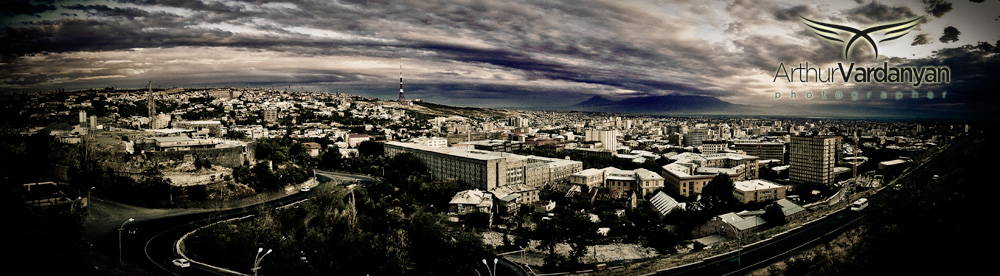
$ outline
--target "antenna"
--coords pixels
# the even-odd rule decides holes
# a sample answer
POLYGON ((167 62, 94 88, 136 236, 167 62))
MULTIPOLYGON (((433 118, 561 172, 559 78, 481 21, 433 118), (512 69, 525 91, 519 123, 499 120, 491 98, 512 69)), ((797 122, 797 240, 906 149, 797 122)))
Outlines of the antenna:
POLYGON ((401 102, 407 101, 406 100, 404 94, 403 84, 402 71, 402 58, 400 58, 400 84, 398 101, 401 102))

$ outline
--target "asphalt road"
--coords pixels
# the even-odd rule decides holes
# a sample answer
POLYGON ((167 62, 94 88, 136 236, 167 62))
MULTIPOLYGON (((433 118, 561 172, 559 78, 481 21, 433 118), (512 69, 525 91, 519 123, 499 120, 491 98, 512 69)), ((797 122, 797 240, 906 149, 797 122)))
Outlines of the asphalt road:
MULTIPOLYGON (((148 209, 95 199, 92 203, 91 217, 85 222, 86 234, 100 251, 119 253, 123 261, 144 266, 149 271, 162 272, 166 275, 245 275, 251 268, 237 268, 229 269, 216 267, 193 260, 191 267, 181 268, 173 264, 172 260, 183 257, 176 247, 177 242, 183 235, 214 222, 251 215, 259 208, 276 208, 306 199, 311 193, 294 190, 295 192, 278 193, 254 198, 243 203, 238 207, 223 210, 210 208, 198 209, 148 209), (128 221, 129 217, 135 220, 128 221)), ((317 176, 323 179, 334 179, 349 182, 356 179, 361 183, 372 183, 376 181, 374 177, 331 172, 317 171, 317 176)))
POLYGON ((872 208, 859 212, 844 210, 833 213, 824 218, 764 241, 749 245, 745 245, 739 250, 712 257, 697 263, 657 271, 656 275, 725 275, 740 274, 759 268, 767 266, 777 259, 784 258, 799 250, 817 245, 836 237, 842 231, 856 226, 858 221, 864 217, 864 213, 872 208))

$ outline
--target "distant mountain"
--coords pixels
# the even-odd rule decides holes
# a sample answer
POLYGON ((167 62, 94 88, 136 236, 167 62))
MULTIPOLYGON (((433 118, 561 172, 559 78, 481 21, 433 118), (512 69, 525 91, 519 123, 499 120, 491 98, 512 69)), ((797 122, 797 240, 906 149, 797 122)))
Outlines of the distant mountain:
POLYGON ((608 98, 601 95, 596 95, 583 102, 577 103, 571 107, 598 107, 615 103, 616 101, 608 98))
POLYGON ((759 112, 754 107, 729 103, 713 97, 704 96, 671 95, 659 96, 637 97, 617 101, 598 95, 580 103, 570 106, 564 109, 579 111, 624 113, 657 115, 680 114, 724 114, 728 115, 741 114, 755 114, 759 112))

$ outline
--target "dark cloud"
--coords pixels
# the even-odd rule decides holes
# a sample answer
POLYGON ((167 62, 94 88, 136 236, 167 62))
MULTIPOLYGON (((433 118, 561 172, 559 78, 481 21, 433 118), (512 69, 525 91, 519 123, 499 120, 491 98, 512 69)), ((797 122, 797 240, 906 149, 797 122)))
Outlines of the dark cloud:
POLYGON ((977 45, 965 45, 953 48, 946 48, 936 51, 934 55, 928 58, 911 60, 902 65, 909 66, 947 66, 952 72, 952 78, 951 83, 921 86, 919 90, 936 91, 949 91, 949 97, 956 97, 950 103, 957 103, 955 107, 951 107, 952 111, 961 112, 984 113, 993 114, 993 119, 998 111, 995 107, 1000 101, 1000 95, 989 89, 983 87, 993 87, 996 79, 1000 78, 1000 59, 996 59, 997 51, 997 45, 991 45, 985 42, 981 42, 977 45))
POLYGON ((915 36, 913 41, 910 46, 923 45, 930 44, 931 42, 929 38, 928 39, 928 34, 917 34, 919 35, 915 36))
POLYGON ((951 3, 944 0, 922 0, 926 12, 936 17, 940 17, 953 9, 951 3))
POLYGON ((28 15, 33 16, 44 12, 56 10, 56 6, 52 5, 53 1, 12 0, 3 2, 3 8, 0 8, 0 15, 9 16, 11 17, 19 15, 28 15))
POLYGON ((958 41, 958 37, 961 33, 958 29, 952 26, 951 26, 944 28, 943 34, 940 38, 939 41, 946 43, 958 41))
POLYGON ((150 15, 150 13, 146 11, 135 8, 119 8, 117 7, 113 8, 103 5, 89 5, 75 4, 77 5, 65 6, 61 6, 67 9, 74 10, 84 11, 87 16, 122 17, 120 18, 134 19, 138 17, 145 17, 150 15))
POLYGON ((774 17, 779 20, 784 21, 801 20, 801 17, 814 17, 815 12, 810 6, 802 5, 798 5, 785 9, 779 10, 774 13, 774 17))
POLYGON ((916 17, 915 13, 910 8, 902 6, 896 7, 889 6, 878 2, 873 1, 849 10, 846 13, 849 20, 864 24, 873 24, 888 21, 896 21, 916 17))

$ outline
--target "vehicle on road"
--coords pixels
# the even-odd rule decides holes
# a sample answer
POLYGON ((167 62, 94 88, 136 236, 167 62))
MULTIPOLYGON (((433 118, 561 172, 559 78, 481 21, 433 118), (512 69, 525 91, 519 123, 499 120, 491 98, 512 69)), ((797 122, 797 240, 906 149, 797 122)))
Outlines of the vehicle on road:
POLYGON ((300 191, 305 192, 307 192, 311 190, 311 187, 307 186, 303 186, 300 190, 300 191))
POLYGON ((868 206, 868 199, 866 198, 860 198, 851 204, 850 209, 853 211, 860 211, 864 209, 868 206))
POLYGON ((190 263, 189 260, 181 258, 182 259, 175 259, 172 261, 174 265, 178 266, 183 268, 190 267, 190 263))

